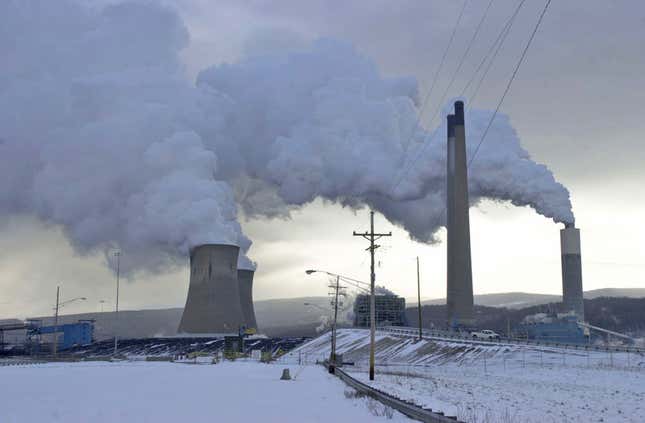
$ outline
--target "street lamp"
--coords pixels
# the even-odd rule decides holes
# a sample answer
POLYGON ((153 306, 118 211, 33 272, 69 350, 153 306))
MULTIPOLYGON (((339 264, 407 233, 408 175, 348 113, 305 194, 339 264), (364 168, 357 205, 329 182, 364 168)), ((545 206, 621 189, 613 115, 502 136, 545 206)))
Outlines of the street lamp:
POLYGON ((68 300, 61 302, 59 301, 60 297, 60 286, 57 286, 56 303, 55 309, 54 328, 54 339, 53 352, 54 356, 57 356, 58 338, 58 324, 59 308, 64 306, 75 301, 84 301, 88 299, 85 297, 79 297, 68 300))
POLYGON ((118 335, 119 313, 118 315, 119 309, 119 292, 120 278, 119 280, 120 274, 120 258, 121 252, 117 251, 113 254, 116 258, 116 294, 115 313, 116 321, 115 326, 114 349, 114 355, 116 355, 118 347, 118 335))
POLYGON ((104 304, 108 301, 103 299, 101 300, 99 300, 101 314, 102 313, 104 312, 104 304))

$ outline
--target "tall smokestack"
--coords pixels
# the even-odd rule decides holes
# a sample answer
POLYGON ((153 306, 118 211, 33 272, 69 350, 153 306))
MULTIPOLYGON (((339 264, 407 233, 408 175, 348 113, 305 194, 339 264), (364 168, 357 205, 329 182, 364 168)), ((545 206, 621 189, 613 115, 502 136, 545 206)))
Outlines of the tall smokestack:
POLYGON ((453 328, 474 325, 474 312, 469 225, 469 210, 465 132, 464 105, 460 100, 454 104, 456 114, 447 116, 448 135, 447 140, 447 302, 448 324, 453 328))
POLYGON ((194 247, 191 251, 190 258, 190 283, 186 303, 178 331, 179 333, 202 334, 225 334, 238 333, 240 327, 244 325, 244 318, 240 304, 240 298, 237 275, 237 267, 239 247, 231 245, 215 244, 207 244, 194 247))
POLYGON ((252 295, 252 291, 254 272, 253 270, 242 269, 238 269, 237 274, 240 296, 239 298, 240 304, 244 318, 246 328, 257 331, 257 326, 252 295))
POLYGON ((572 223, 566 223, 565 228, 560 230, 561 250, 562 278, 563 294, 563 302, 566 310, 575 312, 579 320, 584 321, 584 308, 581 265, 580 230, 572 223))

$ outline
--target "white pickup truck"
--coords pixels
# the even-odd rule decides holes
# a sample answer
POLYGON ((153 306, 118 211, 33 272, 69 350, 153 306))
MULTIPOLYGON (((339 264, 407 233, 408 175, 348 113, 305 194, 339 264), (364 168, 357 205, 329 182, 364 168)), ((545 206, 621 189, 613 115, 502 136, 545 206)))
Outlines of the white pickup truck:
POLYGON ((470 334, 473 339, 492 340, 498 340, 500 339, 500 335, 491 330, 482 330, 480 331, 475 331, 470 334))

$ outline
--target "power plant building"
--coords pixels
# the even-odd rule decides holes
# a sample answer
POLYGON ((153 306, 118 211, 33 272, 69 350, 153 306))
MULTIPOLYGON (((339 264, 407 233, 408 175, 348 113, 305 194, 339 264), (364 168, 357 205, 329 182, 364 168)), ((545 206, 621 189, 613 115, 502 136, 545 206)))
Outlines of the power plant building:
MULTIPOLYGON (((376 326, 405 326, 406 322, 405 311, 405 299, 395 295, 375 295, 375 316, 376 326)), ((370 327, 370 296, 363 294, 356 297, 353 310, 354 314, 354 320, 353 325, 356 327, 370 327)))
POLYGON ((469 204, 465 129, 464 102, 456 101, 454 107, 454 115, 447 115, 447 226, 447 323, 450 328, 469 327, 474 326, 474 306, 471 257, 469 223, 469 204))
POLYGON ((245 327, 246 323, 241 304, 240 295, 237 265, 238 261, 239 247, 231 245, 217 244, 207 244, 194 247, 190 254, 190 283, 185 307, 178 330, 179 334, 201 334, 205 335, 222 334, 238 334, 241 328, 245 327))
POLYGON ((572 224, 567 224, 560 232, 563 297, 563 302, 565 311, 573 311, 580 321, 584 321, 584 309, 581 262, 580 230, 572 224))

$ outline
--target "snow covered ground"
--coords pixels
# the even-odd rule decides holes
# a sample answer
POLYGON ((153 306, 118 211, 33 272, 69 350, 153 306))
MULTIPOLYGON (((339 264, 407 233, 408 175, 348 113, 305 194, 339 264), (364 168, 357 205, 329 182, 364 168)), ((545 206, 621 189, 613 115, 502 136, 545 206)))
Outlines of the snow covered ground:
MULTIPOLYGON (((343 354, 344 360, 357 363, 354 367, 346 366, 345 370, 357 378, 395 396, 457 417, 468 422, 575 422, 586 421, 621 422, 645 422, 645 358, 640 354, 613 353, 516 345, 470 344, 448 340, 426 340, 418 342, 414 339, 389 335, 382 332, 377 335, 377 376, 373 383, 367 377, 368 331, 351 329, 339 331, 338 353, 343 354)), ((329 354, 329 336, 322 336, 302 346, 283 358, 284 362, 297 359, 301 361, 324 358, 329 354)))
POLYGON ((214 365, 197 365, 138 361, 114 363, 95 362, 38 364, 0 367, 0 423, 48 422, 82 423, 127 422, 210 422, 347 422, 410 421, 405 417, 372 400, 358 397, 338 379, 330 375, 320 366, 270 365, 253 362, 226 362, 214 365), (290 368, 293 381, 279 381, 283 369, 290 368))

